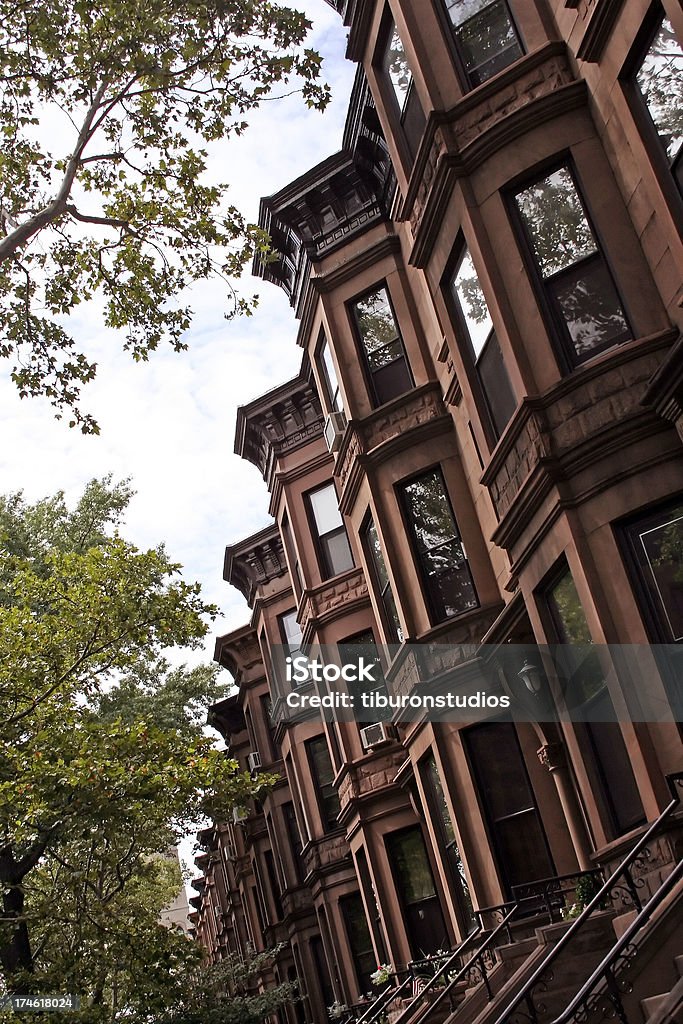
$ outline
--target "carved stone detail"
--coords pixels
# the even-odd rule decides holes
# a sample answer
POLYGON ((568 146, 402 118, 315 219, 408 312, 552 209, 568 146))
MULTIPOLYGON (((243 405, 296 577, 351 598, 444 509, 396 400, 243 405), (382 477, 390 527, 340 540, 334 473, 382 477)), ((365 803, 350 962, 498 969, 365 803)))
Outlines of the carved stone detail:
POLYGON ((364 577, 362 569, 357 569, 353 573, 338 577, 318 588, 305 592, 301 608, 300 622, 304 632, 310 622, 335 611, 355 601, 362 600, 368 597, 368 589, 364 577))
POLYGON ((440 396, 434 390, 424 392, 412 398, 408 398, 382 416, 364 425, 363 432, 365 450, 370 451, 384 442, 395 436, 406 432, 443 414, 444 408, 440 396))
POLYGON ((529 476, 543 458, 550 456, 551 452, 550 441, 544 416, 540 412, 530 411, 519 430, 514 442, 503 463, 490 484, 491 494, 500 517, 508 511, 529 476))
POLYGON ((560 743, 546 743, 537 752, 538 757, 541 765, 550 771, 566 766, 566 754, 564 746, 560 743))

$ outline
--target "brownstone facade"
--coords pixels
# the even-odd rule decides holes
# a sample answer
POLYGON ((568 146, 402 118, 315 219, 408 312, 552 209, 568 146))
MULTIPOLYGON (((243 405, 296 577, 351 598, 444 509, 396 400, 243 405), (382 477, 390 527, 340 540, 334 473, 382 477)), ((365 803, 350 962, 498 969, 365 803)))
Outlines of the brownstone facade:
MULTIPOLYGON (((390 693, 410 690, 408 643, 510 647, 501 685, 514 688, 524 671, 515 644, 669 644, 683 640, 683 407, 682 164, 679 102, 683 72, 683 14, 676 0, 335 0, 349 34, 348 57, 359 65, 341 151, 261 203, 261 218, 281 256, 254 272, 286 290, 299 323, 300 375, 239 409, 235 450, 263 472, 274 525, 227 548, 223 576, 243 593, 252 612, 249 625, 217 640, 216 658, 235 678, 239 693, 214 709, 213 721, 244 768, 277 772, 281 780, 261 805, 203 832, 194 928, 215 959, 227 951, 287 944, 271 979, 298 979, 303 999, 283 1013, 291 1024, 326 1021, 333 1001, 359 1020, 376 965, 389 962, 395 971, 462 942, 476 926, 489 935, 488 908, 508 908, 543 879, 605 878, 669 803, 667 777, 682 770, 680 661, 652 658, 647 686, 665 712, 655 722, 639 720, 636 693, 609 671, 583 698, 619 721, 513 724, 495 719, 479 724, 386 721, 372 744, 360 724, 287 716, 271 670, 276 650, 299 651, 350 640, 391 646, 382 668, 390 693)), ((494 1022, 504 1006, 504 984, 520 986, 540 945, 553 945, 572 920, 544 922, 541 905, 531 903, 496 960, 500 990, 481 996, 482 977, 467 976, 467 1011, 449 1003, 454 1022, 494 1022)), ((663 904, 658 939, 651 924, 641 938, 652 997, 667 989, 683 897, 675 886, 663 904)), ((652 892, 681 856, 676 811, 663 827, 641 882, 652 892)), ((633 908, 612 907, 609 920, 590 924, 601 957, 629 923, 633 908)), ((553 1013, 568 1003, 581 972, 566 974, 553 1013)), ((442 1022, 428 1007, 410 1020, 442 1022)))

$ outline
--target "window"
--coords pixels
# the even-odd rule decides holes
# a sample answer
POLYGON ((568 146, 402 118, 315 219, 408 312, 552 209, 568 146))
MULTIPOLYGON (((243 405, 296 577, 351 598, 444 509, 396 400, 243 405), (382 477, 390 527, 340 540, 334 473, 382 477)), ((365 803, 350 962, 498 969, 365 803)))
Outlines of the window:
POLYGON ((561 644, 576 645, 563 660, 567 703, 573 709, 574 717, 586 720, 577 722, 577 734, 585 736, 597 775, 600 793, 615 835, 624 834, 643 821, 643 809, 628 753, 604 677, 604 673, 597 651, 585 650, 592 642, 588 624, 571 572, 565 564, 546 591, 545 597, 552 622, 554 636, 561 644))
POLYGON ((331 411, 335 411, 339 412, 343 411, 343 404, 338 380, 329 345, 323 331, 321 334, 321 339, 318 350, 318 362, 324 382, 331 411))
POLYGON ((524 52, 505 0, 445 0, 445 5, 453 31, 457 55, 467 84, 471 88, 478 86, 519 58, 524 52))
POLYGON ((659 646, 654 649, 676 720, 683 723, 683 650, 673 645, 683 645, 683 501, 679 500, 674 504, 642 516, 624 530, 628 562, 651 639, 659 646))
POLYGON ((337 495, 333 484, 329 483, 322 487, 308 493, 307 498, 317 543, 322 579, 328 579, 353 568, 354 563, 347 535, 339 509, 337 495))
POLYGON ((402 498, 413 547, 433 621, 439 622, 478 607, 479 603, 458 528, 445 487, 441 471, 437 468, 402 486, 402 498))
POLYGON ((539 274, 550 315, 562 343, 564 359, 570 368, 585 361, 600 352, 630 338, 631 334, 617 291, 588 219, 569 167, 563 166, 518 192, 515 199, 539 274))
POLYGON ((307 741, 306 745, 310 768, 315 788, 324 832, 335 831, 338 827, 336 820, 340 810, 339 797, 333 785, 334 775, 327 742, 325 736, 320 736, 307 741))
POLYGON ((434 754, 430 753, 420 765, 423 783, 427 794, 427 801, 439 842, 446 855, 445 859, 450 875, 450 888, 454 895, 460 927, 468 934, 476 925, 469 886, 459 849, 449 807, 446 798, 441 778, 434 754))
POLYGON ((398 900, 402 910, 412 957, 419 960, 450 945, 422 833, 419 827, 411 827, 407 829, 385 835, 385 842, 398 900))
POLYGON ((361 531, 361 540, 370 570, 373 587, 380 603, 382 619, 382 623, 385 629, 387 638, 390 643, 398 643, 403 641, 403 635, 398 616, 394 597, 376 527, 372 518, 369 514, 361 531))
POLYGON ((373 402, 378 406, 410 390, 414 386, 401 337, 398 331, 386 288, 382 285, 353 303, 352 311, 370 378, 373 402))
POLYGON ((304 588, 303 578, 299 561, 296 555, 296 549, 294 545, 291 528, 286 512, 283 517, 281 530, 286 559, 291 571, 290 574, 293 590, 298 601, 304 588))
POLYGON ((289 802, 282 805, 282 812, 293 864, 296 882, 300 885, 303 880, 302 863, 302 854, 303 846, 293 803, 289 802))
POLYGON ((287 649, 287 653, 293 656, 297 654, 301 650, 302 638, 301 628, 296 618, 296 611, 294 609, 278 616, 278 625, 283 644, 287 649))
POLYGON ((415 157, 425 127, 425 116, 416 91, 413 77, 403 45, 393 20, 388 20, 384 31, 386 41, 381 58, 381 68, 386 80, 390 84, 400 115, 400 122, 411 160, 415 157))
POLYGON ((377 968, 370 930, 368 926, 361 894, 357 892, 340 898, 339 904, 347 935, 347 939, 353 962, 358 986, 359 995, 372 991, 372 984, 371 976, 377 968))
POLYGON ((455 304, 457 321, 460 329, 459 334, 466 338, 470 355, 473 359, 490 418, 497 438, 501 435, 516 407, 516 401, 487 305, 469 250, 465 248, 450 279, 450 294, 455 304))
POLYGON ((470 727, 463 732, 467 754, 470 761, 499 869, 509 897, 513 895, 513 886, 549 877, 555 874, 544 830, 530 783, 515 727, 511 723, 497 722, 470 727))
POLYGON ((341 640, 338 647, 342 665, 358 665, 361 657, 366 665, 373 665, 374 685, 368 681, 348 683, 349 692, 353 697, 356 710, 356 719, 359 724, 375 722, 391 717, 390 708, 379 710, 374 709, 363 712, 362 695, 378 694, 383 696, 387 694, 387 688, 382 666, 372 630, 368 629, 341 640))
POLYGON ((642 517, 626 531, 630 549, 636 565, 639 584, 646 599, 652 625, 653 640, 666 643, 677 643, 683 641, 683 501, 664 510, 642 517))
POLYGON ((656 130, 678 188, 683 192, 683 124, 681 120, 681 82, 683 78, 683 50, 668 19, 663 16, 657 22, 654 34, 649 37, 646 50, 640 57, 633 79, 637 90, 645 105, 656 130))

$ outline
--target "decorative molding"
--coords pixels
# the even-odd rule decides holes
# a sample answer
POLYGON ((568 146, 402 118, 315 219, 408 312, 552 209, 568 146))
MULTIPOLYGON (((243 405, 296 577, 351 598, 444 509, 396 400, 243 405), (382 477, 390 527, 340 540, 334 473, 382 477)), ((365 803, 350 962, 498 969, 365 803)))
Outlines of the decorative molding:
POLYGON ((257 588, 287 574, 288 570, 282 541, 277 524, 276 523, 236 544, 226 547, 225 554, 223 578, 237 588, 252 607, 257 588))
POLYGON ((610 37, 616 26, 623 4, 623 0, 580 0, 576 5, 578 16, 584 20, 590 17, 581 42, 577 50, 577 57, 581 60, 594 63, 599 61, 610 37))
POLYGON ((355 568, 313 589, 304 590, 298 607, 297 618, 301 626, 304 645, 311 642, 312 636, 316 629, 332 620, 341 614, 348 614, 353 604, 370 602, 368 588, 361 568, 355 568))

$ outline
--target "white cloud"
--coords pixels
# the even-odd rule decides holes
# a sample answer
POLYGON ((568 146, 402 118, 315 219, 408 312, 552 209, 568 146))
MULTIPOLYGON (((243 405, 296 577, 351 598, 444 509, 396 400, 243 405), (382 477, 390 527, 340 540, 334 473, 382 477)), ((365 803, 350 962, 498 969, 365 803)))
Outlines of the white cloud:
MULTIPOLYGON (((302 354, 295 344, 297 325, 284 294, 271 285, 245 278, 242 290, 259 292, 262 302, 253 317, 227 323, 223 318, 223 297, 219 286, 203 284, 194 290, 195 325, 188 336, 190 351, 180 355, 161 349, 145 364, 135 364, 121 349, 121 339, 102 327, 101 311, 95 306, 81 307, 69 326, 98 364, 98 379, 83 392, 83 405, 99 419, 101 436, 86 437, 54 419, 47 402, 20 399, 5 374, 0 380, 0 426, 5 442, 0 453, 0 489, 4 492, 23 489, 30 500, 64 489, 73 500, 90 478, 111 472, 118 478, 131 476, 137 493, 127 517, 126 535, 144 547, 164 542, 172 558, 183 563, 186 578, 201 581, 205 598, 220 605, 224 614, 212 630, 204 649, 210 658, 215 636, 247 620, 249 611, 240 595, 222 581, 223 548, 267 524, 268 495, 257 470, 233 455, 235 408, 296 374, 302 354)), ((325 55, 324 71, 334 90, 334 100, 325 115, 306 110, 298 97, 267 104, 252 116, 249 133, 212 153, 211 174, 231 182, 229 198, 250 218, 256 219, 260 197, 277 191, 295 177, 340 148, 344 118, 354 70, 343 58, 345 42, 341 20, 323 0, 307 0, 300 4, 315 24, 311 43, 325 55)))

